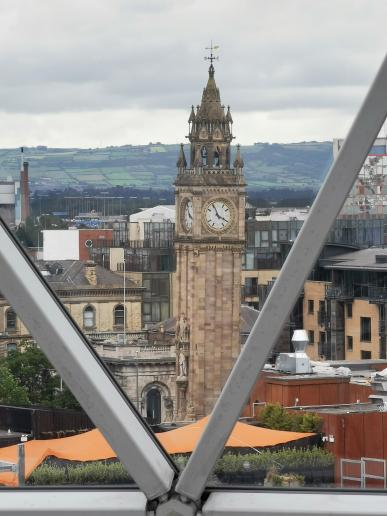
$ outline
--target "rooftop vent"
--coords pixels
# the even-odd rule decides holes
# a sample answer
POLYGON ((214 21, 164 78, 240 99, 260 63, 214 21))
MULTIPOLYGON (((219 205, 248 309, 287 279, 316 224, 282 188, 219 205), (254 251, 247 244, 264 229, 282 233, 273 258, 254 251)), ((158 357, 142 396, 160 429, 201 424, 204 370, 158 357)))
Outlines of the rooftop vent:
POLYGON ((295 351, 294 353, 281 353, 276 360, 276 369, 280 371, 296 374, 304 374, 311 373, 312 369, 309 357, 306 355, 305 350, 309 340, 306 330, 295 330, 293 334, 292 341, 295 351))
POLYGON ((375 393, 369 396, 370 401, 378 405, 380 410, 387 413, 387 369, 384 370, 375 374, 373 378, 371 384, 374 392, 375 393))
POLYGON ((387 263, 387 254, 378 254, 380 255, 375 255, 375 262, 378 263, 387 263))

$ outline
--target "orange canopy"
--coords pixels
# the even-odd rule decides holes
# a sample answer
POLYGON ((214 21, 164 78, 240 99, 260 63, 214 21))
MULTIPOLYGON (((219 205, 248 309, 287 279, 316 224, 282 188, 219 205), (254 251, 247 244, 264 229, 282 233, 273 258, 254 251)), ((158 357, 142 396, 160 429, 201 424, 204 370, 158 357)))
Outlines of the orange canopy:
MULTIPOLYGON (((70 437, 58 439, 44 440, 33 440, 25 443, 25 475, 27 479, 32 471, 49 456, 54 456, 60 459, 79 461, 87 461, 100 460, 117 457, 115 453, 111 448, 99 430, 95 429, 94 430, 70 437)), ((15 463, 17 462, 17 445, 13 445, 5 448, 0 448, 0 461, 15 463)), ((15 473, 9 472, 4 473, 0 473, 0 484, 4 484, 10 486, 17 486, 17 477, 15 473)))
MULTIPOLYGON (((102 435, 98 429, 74 436, 60 439, 42 440, 33 440, 25 443, 25 473, 27 478, 37 466, 43 462, 46 457, 53 456, 61 459, 77 461, 87 461, 102 460, 116 457, 115 453, 102 435)), ((238 422, 226 444, 227 447, 250 448, 258 448, 272 446, 289 442, 314 435, 310 433, 302 433, 278 431, 261 428, 238 422)), ((192 452, 201 435, 208 420, 207 417, 196 422, 177 429, 162 433, 156 433, 157 438, 169 454, 192 452)), ((17 463, 17 445, 0 448, 0 461, 17 463)), ((11 486, 17 486, 17 476, 13 473, 0 473, 0 484, 11 486)))
MULTIPOLYGON (((313 433, 304 433, 281 431, 252 426, 248 424, 237 422, 226 444, 226 447, 249 448, 259 448, 273 446, 286 443, 314 435, 313 433)), ((196 445, 208 421, 208 416, 196 422, 180 428, 163 433, 157 434, 158 439, 165 449, 171 454, 192 452, 196 445)))

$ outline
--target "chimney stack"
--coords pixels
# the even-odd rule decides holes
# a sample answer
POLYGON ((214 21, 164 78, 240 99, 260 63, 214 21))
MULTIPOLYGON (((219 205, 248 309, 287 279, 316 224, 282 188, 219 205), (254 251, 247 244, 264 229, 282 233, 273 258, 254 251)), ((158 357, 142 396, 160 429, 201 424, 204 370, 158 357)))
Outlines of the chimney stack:
POLYGON ((85 277, 89 283, 89 284, 93 286, 97 286, 96 264, 93 260, 89 260, 85 262, 84 270, 85 268, 85 277))
POLYGON ((20 173, 21 197, 21 223, 25 223, 27 218, 30 216, 30 210, 29 187, 29 165, 27 161, 23 161, 22 166, 20 173))

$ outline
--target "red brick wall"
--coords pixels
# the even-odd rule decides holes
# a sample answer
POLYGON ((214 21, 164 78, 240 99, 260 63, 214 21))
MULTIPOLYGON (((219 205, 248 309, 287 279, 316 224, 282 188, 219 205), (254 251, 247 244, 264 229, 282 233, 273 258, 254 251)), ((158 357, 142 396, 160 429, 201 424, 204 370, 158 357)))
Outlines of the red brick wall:
POLYGON ((90 259, 89 252, 89 248, 84 245, 87 240, 97 240, 101 239, 106 240, 113 240, 113 229, 79 229, 79 258, 82 262, 90 259))

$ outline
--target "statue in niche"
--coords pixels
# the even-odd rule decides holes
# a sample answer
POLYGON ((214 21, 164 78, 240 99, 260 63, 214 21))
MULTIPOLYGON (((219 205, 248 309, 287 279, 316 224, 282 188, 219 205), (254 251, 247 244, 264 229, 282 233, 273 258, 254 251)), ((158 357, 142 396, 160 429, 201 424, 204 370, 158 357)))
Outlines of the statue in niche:
POLYGON ((184 353, 182 349, 180 349, 178 356, 178 366, 179 364, 178 373, 178 377, 187 377, 187 360, 184 353))
POLYGON ((165 416, 165 420, 166 422, 170 422, 173 421, 173 401, 170 397, 166 397, 164 398, 165 416))
POLYGON ((190 332, 190 328, 188 322, 188 321, 184 313, 183 312, 180 316, 179 320, 176 325, 175 338, 176 342, 180 343, 189 341, 190 332))

